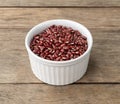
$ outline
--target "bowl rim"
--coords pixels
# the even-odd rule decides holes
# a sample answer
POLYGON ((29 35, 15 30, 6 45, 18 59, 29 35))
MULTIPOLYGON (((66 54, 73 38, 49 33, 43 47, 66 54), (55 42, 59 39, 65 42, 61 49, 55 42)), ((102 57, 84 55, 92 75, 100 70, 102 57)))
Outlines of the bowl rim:
POLYGON ((81 60, 83 57, 87 55, 87 52, 88 54, 91 50, 93 43, 93 39, 91 33, 85 26, 80 23, 76 22, 72 20, 64 19, 54 19, 50 20, 44 21, 36 25, 31 29, 30 29, 25 38, 25 46, 28 52, 30 52, 30 54, 39 60, 41 60, 41 61, 53 64, 60 64, 71 63, 75 61, 81 60), (86 30, 90 35, 90 45, 89 45, 87 50, 80 56, 74 59, 72 59, 64 61, 58 61, 48 60, 40 57, 33 53, 30 48, 27 41, 28 41, 29 35, 33 30, 41 25, 41 26, 45 23, 53 21, 51 22, 60 21, 64 21, 65 23, 65 21, 74 23, 75 24, 82 26, 85 30, 86 28, 86 30))

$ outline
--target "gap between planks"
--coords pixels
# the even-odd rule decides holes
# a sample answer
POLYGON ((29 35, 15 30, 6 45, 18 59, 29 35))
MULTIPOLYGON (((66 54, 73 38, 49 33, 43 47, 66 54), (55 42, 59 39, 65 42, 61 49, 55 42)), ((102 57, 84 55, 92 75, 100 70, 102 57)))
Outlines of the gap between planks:
POLYGON ((120 8, 120 6, 0 6, 0 8, 120 8))
MULTIPOLYGON (((68 84, 69 85, 107 85, 111 84, 120 85, 120 82, 74 82, 76 83, 68 84)), ((37 83, 39 82, 35 83, 37 82, 34 82, 30 83, 0 83, 0 85, 4 84, 8 85, 7 84, 19 85, 17 84, 43 84, 48 85, 50 84, 42 83, 37 83)))

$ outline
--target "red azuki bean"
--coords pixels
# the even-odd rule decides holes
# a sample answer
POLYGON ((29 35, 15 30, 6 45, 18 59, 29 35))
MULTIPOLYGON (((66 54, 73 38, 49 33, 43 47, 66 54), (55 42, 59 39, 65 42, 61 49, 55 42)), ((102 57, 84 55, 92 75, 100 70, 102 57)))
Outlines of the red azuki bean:
POLYGON ((43 32, 40 33, 35 35, 31 41, 30 46, 31 51, 37 55, 41 57, 49 60, 58 61, 63 61, 73 59, 78 57, 84 53, 87 49, 88 47, 87 38, 81 34, 78 30, 73 30, 72 28, 59 25, 58 26, 54 25, 51 26, 43 31, 43 32))
POLYGON ((70 48, 68 46, 64 46, 63 48, 64 50, 68 50, 70 48))
POLYGON ((60 61, 61 57, 58 57, 54 60, 59 61, 60 61))
POLYGON ((55 54, 56 52, 57 56, 59 54, 59 50, 56 50, 55 54))
POLYGON ((39 35, 38 35, 34 36, 35 41, 37 39, 39 39, 39 35))
POLYGON ((57 47, 59 47, 61 45, 58 41, 55 45, 57 47))
POLYGON ((67 57, 66 56, 62 56, 62 60, 67 60, 67 57))
POLYGON ((46 48, 43 46, 38 46, 41 52, 46 48))
POLYGON ((64 43, 60 45, 61 48, 66 46, 64 43))

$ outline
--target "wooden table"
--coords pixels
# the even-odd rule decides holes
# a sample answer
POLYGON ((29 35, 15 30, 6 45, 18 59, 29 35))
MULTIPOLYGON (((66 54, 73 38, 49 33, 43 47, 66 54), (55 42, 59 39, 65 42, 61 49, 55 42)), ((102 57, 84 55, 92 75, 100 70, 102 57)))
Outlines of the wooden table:
POLYGON ((0 0, 0 59, 0 104, 120 104, 120 0, 59 0, 4 0, 0 0), (90 59, 88 70, 86 74, 82 79, 75 83, 67 86, 52 86, 45 84, 37 79, 33 74, 31 70, 28 58, 27 52, 24 45, 24 40, 27 33, 33 26, 43 21, 51 19, 55 19, 58 18, 70 19, 79 22, 83 24, 91 30, 93 36, 94 42, 90 59))

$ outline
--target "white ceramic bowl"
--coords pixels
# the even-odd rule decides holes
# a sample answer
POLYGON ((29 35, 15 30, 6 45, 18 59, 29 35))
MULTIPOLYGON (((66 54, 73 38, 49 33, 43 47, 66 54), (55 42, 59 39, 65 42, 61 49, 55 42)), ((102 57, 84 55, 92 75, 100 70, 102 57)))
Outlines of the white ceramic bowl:
POLYGON ((51 20, 43 22, 37 25, 30 30, 27 35, 25 41, 25 45, 28 52, 30 62, 32 70, 36 77, 42 81, 49 84, 56 85, 64 85, 72 83, 80 79, 85 73, 87 69, 90 53, 92 47, 93 41, 91 34, 87 28, 79 23, 69 20, 61 19, 57 19, 55 20, 51 20), (86 52, 78 58, 66 61, 54 61, 48 60, 41 58, 33 53, 30 49, 29 45, 30 45, 31 40, 33 37, 35 35, 41 32, 45 29, 53 24, 57 25, 61 25, 69 27, 71 27, 76 30, 80 31, 83 35, 87 37, 88 44, 88 48, 86 52))

